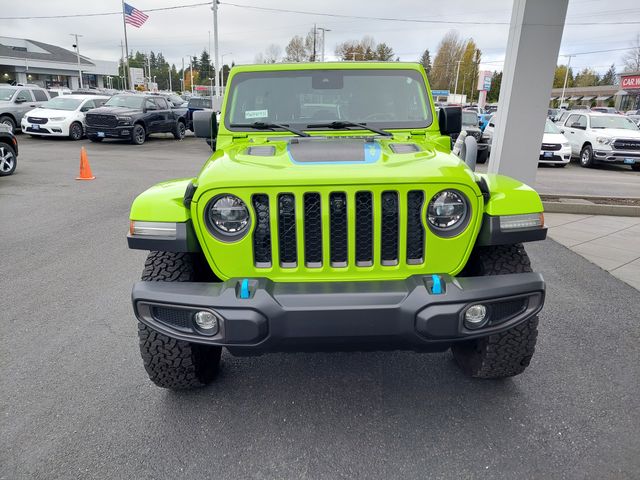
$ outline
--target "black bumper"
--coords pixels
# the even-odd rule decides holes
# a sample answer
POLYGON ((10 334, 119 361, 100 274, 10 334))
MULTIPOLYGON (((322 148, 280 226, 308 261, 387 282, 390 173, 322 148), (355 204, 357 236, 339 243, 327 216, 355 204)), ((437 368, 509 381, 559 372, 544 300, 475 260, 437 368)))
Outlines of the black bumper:
POLYGON ((105 127, 85 126, 85 132, 87 136, 102 138, 109 138, 130 139, 132 134, 133 125, 127 126, 109 127, 105 127))
POLYGON ((313 283, 276 283, 263 278, 246 281, 234 279, 221 283, 191 283, 139 282, 134 285, 132 296, 134 310, 138 319, 152 328, 176 339, 205 344, 226 346, 234 355, 246 355, 280 351, 351 350, 379 350, 394 349, 438 351, 447 349, 452 343, 485 336, 506 330, 528 319, 539 312, 544 302, 545 284, 541 275, 535 272, 499 276, 466 278, 441 275, 442 293, 434 293, 434 278, 430 275, 415 275, 403 281, 313 283), (211 310, 221 319, 219 331, 211 337, 201 333, 193 323, 193 315, 200 310, 211 310), (467 306, 481 302, 488 307, 488 323, 481 328, 472 330, 465 326, 463 319, 467 306))

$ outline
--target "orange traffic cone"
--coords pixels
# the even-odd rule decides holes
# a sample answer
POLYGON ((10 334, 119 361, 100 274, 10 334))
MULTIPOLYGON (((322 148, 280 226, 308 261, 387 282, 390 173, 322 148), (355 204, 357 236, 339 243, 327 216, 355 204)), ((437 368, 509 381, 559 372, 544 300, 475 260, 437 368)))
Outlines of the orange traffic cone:
POLYGON ((78 177, 76 177, 76 180, 92 180, 96 178, 92 173, 89 163, 85 147, 81 147, 80 158, 80 172, 78 177))

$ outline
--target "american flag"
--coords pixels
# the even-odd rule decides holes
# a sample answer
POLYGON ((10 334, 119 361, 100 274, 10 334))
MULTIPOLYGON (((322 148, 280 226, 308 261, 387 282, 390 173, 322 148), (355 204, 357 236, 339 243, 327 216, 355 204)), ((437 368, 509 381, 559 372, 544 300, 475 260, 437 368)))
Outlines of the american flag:
POLYGON ((125 23, 132 25, 137 28, 141 27, 145 23, 148 18, 148 16, 141 11, 130 5, 124 2, 125 23))

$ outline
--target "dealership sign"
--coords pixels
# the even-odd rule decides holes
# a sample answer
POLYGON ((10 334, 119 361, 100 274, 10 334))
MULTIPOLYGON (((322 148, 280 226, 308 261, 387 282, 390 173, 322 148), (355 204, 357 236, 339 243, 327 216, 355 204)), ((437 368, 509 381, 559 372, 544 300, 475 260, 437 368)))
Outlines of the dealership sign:
POLYGON ((621 79, 621 85, 622 89, 640 89, 640 75, 633 75, 631 76, 622 76, 621 79))
POLYGON ((129 69, 130 73, 130 79, 131 85, 144 85, 145 79, 144 74, 144 70, 141 68, 139 68, 132 67, 129 69))
POLYGON ((480 71, 478 75, 478 83, 477 90, 484 91, 489 91, 491 87, 492 71, 480 71))

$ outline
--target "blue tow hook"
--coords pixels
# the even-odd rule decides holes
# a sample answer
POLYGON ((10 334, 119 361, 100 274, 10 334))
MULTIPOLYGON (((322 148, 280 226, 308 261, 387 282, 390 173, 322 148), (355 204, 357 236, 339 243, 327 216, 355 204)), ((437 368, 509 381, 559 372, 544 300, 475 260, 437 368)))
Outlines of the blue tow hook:
POLYGON ((431 291, 431 293, 435 295, 439 295, 443 293, 442 284, 440 276, 436 275, 431 275, 433 283, 431 291))
POLYGON ((250 297, 249 283, 249 279, 244 279, 241 281, 240 288, 240 299, 249 299, 250 297))

